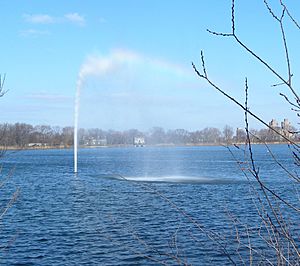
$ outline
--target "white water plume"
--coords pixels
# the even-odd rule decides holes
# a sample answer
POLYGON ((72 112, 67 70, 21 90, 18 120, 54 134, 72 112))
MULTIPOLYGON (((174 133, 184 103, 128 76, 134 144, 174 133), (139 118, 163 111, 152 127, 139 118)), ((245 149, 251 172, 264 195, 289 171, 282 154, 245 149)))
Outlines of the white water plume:
MULTIPOLYGON (((127 81, 126 81, 130 73, 134 73, 135 77, 141 77, 141 70, 144 75, 149 77, 144 80, 148 84, 151 79, 159 73, 164 73, 173 74, 170 76, 181 77, 190 77, 188 71, 178 65, 170 63, 166 61, 148 57, 146 56, 132 51, 117 49, 105 55, 92 55, 88 56, 82 65, 79 72, 76 91, 74 117, 74 172, 77 172, 78 135, 78 128, 80 97, 81 91, 84 86, 86 80, 91 77, 95 77, 99 79, 115 81, 116 80, 121 80, 123 86, 127 81)), ((144 93, 144 102, 153 102, 152 98, 147 99, 147 93, 144 93)), ((158 82, 154 83, 153 88, 158 87, 158 82)), ((125 93, 118 93, 114 95, 128 95, 125 93)), ((148 95, 153 95, 153 92, 148 93, 148 95)), ((138 87, 144 87, 140 83, 138 87)), ((136 97, 136 91, 132 96, 136 97)), ((158 116, 161 116, 160 111, 158 116)), ((158 91, 161 92, 160 88, 158 91)), ((166 99, 162 97, 163 100, 166 99)))
POLYGON ((77 165, 78 157, 77 159, 78 151, 78 122, 79 112, 79 108, 80 92, 82 84, 82 80, 79 75, 79 78, 77 82, 77 86, 76 90, 75 101, 74 120, 74 173, 77 173, 77 165))
POLYGON ((106 57, 98 56, 89 56, 82 65, 79 73, 77 82, 75 99, 74 122, 74 173, 77 173, 78 169, 78 126, 79 116, 80 98, 81 90, 83 86, 85 80, 90 76, 94 76, 99 77, 108 75, 122 67, 124 63, 129 62, 135 60, 136 56, 132 53, 122 51, 118 51, 113 53, 106 57))
POLYGON ((88 56, 82 65, 78 77, 75 99, 74 122, 74 173, 77 173, 78 169, 77 163, 78 159, 78 128, 79 114, 80 98, 81 90, 83 86, 84 82, 87 78, 92 76, 97 77, 106 77, 114 73, 120 72, 126 65, 130 64, 139 60, 139 55, 129 51, 119 50, 115 50, 107 56, 102 56, 96 55, 92 56, 88 56))

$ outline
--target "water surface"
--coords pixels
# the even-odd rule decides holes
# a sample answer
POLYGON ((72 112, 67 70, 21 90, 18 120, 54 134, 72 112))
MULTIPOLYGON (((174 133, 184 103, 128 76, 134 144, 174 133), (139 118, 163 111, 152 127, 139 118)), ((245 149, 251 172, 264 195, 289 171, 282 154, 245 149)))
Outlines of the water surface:
MULTIPOLYGON (((217 233, 227 237, 226 241, 234 238, 231 214, 254 226, 258 224, 259 220, 249 189, 249 183, 240 171, 240 166, 246 168, 246 164, 238 163, 224 147, 153 147, 135 148, 113 148, 83 149, 79 150, 78 174, 73 174, 73 150, 33 150, 7 154, 2 160, 3 167, 2 179, 10 169, 15 168, 12 176, 1 190, 1 203, 5 202, 16 188, 20 187, 20 195, 17 201, 5 216, 0 225, 0 264, 10 265, 157 265, 162 262, 172 265, 181 263, 173 260, 174 256, 194 265, 229 264, 228 260, 215 242, 209 239, 207 232, 217 233)), ((294 188, 286 182, 283 171, 278 168, 264 146, 255 146, 255 156, 261 169, 261 176, 281 193, 289 197, 294 188)), ((274 152, 283 164, 294 168, 293 161, 288 149, 279 145, 273 147, 274 152)), ((227 248, 233 254, 236 247, 234 241, 229 241, 227 248)), ((238 150, 233 153, 240 161, 244 160, 244 154, 238 150)))

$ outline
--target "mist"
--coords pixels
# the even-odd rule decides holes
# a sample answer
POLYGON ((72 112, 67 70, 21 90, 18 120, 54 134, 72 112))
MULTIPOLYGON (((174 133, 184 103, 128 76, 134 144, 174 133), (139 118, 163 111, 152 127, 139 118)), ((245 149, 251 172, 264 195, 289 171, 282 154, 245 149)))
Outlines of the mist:
POLYGON ((184 66, 125 50, 113 50, 106 54, 93 54, 88 56, 83 63, 80 69, 78 76, 76 100, 77 116, 79 111, 79 97, 80 99, 80 110, 79 123, 80 127, 87 128, 97 127, 104 129, 111 129, 122 130, 132 128, 136 128, 140 130, 145 130, 157 126, 173 129, 178 128, 193 129, 198 128, 205 115, 202 108, 208 108, 207 104, 199 104, 200 93, 203 94, 199 89, 201 84, 194 75, 192 69, 188 66, 184 66), (194 96, 199 92, 199 98, 194 96))

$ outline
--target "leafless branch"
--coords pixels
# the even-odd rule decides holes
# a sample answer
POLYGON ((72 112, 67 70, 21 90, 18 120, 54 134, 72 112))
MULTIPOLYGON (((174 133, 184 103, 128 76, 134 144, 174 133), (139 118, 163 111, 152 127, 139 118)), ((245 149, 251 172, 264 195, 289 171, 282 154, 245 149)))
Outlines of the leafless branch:
MULTIPOLYGON (((293 173, 278 160, 275 155, 272 151, 267 143, 262 140, 257 136, 249 132, 251 136, 253 136, 255 138, 267 148, 268 152, 272 158, 281 169, 285 171, 288 176, 297 182, 300 182, 300 178, 293 173)), ((300 210, 298 209, 297 209, 298 211, 300 210)))
POLYGON ((6 213, 16 200, 20 192, 20 191, 18 188, 13 194, 9 201, 6 205, 4 209, 2 211, 1 209, 0 217, 0 221, 6 213))
POLYGON ((280 0, 280 3, 286 11, 287 14, 291 20, 300 31, 300 26, 299 24, 294 18, 289 11, 287 7, 283 2, 284 1, 280 0))
MULTIPOLYGON (((192 66, 196 74, 201 78, 207 81, 209 84, 210 85, 222 94, 231 101, 235 103, 235 104, 254 118, 261 123, 271 130, 273 131, 284 139, 288 142, 300 148, 299 144, 296 143, 292 140, 288 138, 280 132, 274 128, 270 126, 257 115, 251 111, 246 109, 245 108, 242 103, 241 103, 234 98, 219 87, 209 79, 205 68, 205 74, 201 74, 192 61, 192 66)), ((203 52, 201 54, 202 67, 204 65, 205 67, 203 52)))
MULTIPOLYGON (((131 183, 135 184, 136 186, 140 187, 146 191, 152 192, 160 198, 165 202, 169 204, 171 208, 180 214, 184 217, 197 229, 201 232, 205 234, 215 245, 216 243, 216 248, 219 248, 221 253, 228 258, 228 259, 233 265, 237 265, 236 264, 231 255, 228 251, 226 247, 227 246, 222 243, 222 240, 219 235, 214 232, 207 229, 195 219, 185 211, 179 207, 176 203, 171 200, 165 195, 152 186, 148 184, 135 181, 131 181, 131 183)), ((115 174, 124 180, 128 180, 126 178, 121 175, 117 174, 115 174)))
POLYGON ((285 52, 287 66, 288 72, 288 83, 290 87, 291 85, 291 78, 292 78, 290 62, 289 56, 287 42, 284 27, 283 22, 284 16, 286 12, 286 8, 285 5, 282 5, 282 13, 279 19, 272 10, 267 1, 268 0, 264 0, 264 2, 268 10, 274 19, 280 24, 280 28, 283 42, 283 44, 285 52))
POLYGON ((292 73, 291 75, 290 61, 288 53, 287 44, 284 30, 282 21, 285 13, 286 8, 284 7, 280 18, 277 17, 273 12, 265 0, 264 0, 270 13, 280 24, 282 37, 284 45, 285 52, 286 58, 286 62, 288 69, 288 77, 287 79, 283 78, 281 74, 280 74, 268 63, 264 60, 259 55, 249 48, 248 44, 247 46, 243 41, 242 42, 236 33, 235 24, 235 14, 234 16, 235 8, 235 0, 232 0, 232 7, 231 5, 232 13, 232 32, 230 33, 219 33, 214 31, 208 30, 209 33, 219 36, 227 37, 231 37, 245 50, 255 58, 280 80, 285 84, 294 95, 296 99, 298 104, 300 103, 300 99, 298 95, 292 86, 291 81, 292 73))
POLYGON ((4 89, 4 85, 6 77, 5 73, 4 75, 1 75, 0 73, 0 97, 4 96, 5 95, 7 91, 5 90, 4 89))
POLYGON ((283 97, 284 97, 284 98, 290 105, 295 107, 297 109, 293 109, 296 111, 300 111, 299 106, 290 101, 289 99, 285 94, 281 93, 279 95, 283 97))

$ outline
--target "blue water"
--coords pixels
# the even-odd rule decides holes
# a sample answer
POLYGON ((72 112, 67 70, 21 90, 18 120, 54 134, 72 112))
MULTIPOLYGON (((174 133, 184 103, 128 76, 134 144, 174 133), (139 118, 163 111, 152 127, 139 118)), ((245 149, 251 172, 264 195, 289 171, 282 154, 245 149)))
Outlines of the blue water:
MULTIPOLYGON (((207 234, 218 234, 218 242, 227 243, 226 250, 235 257, 236 246, 231 215, 240 219, 243 223, 254 227, 259 224, 259 218, 249 191, 249 184, 239 167, 246 168, 246 164, 237 162, 224 147, 146 147, 142 148, 113 148, 83 149, 79 150, 78 174, 73 174, 73 157, 72 150, 33 150, 8 153, 1 159, 2 169, 1 180, 5 179, 6 174, 13 168, 13 174, 0 189, 2 207, 16 189, 20 188, 19 197, 0 222, 0 265, 159 265, 163 263, 170 265, 182 264, 205 265, 225 265, 231 263, 216 242, 210 239, 207 234)), ((273 188, 290 200, 294 202, 293 194, 297 185, 289 182, 284 173, 273 160, 264 146, 254 146, 254 155, 259 165, 262 178, 273 188)), ((272 149, 282 164, 296 171, 289 149, 284 146, 276 145, 272 149)), ((294 213, 288 213, 295 234, 299 234, 299 228, 294 213)), ((234 154, 240 161, 245 159, 242 151, 233 148, 234 154)), ((263 250, 263 244, 257 239, 258 246, 263 250)), ((247 255, 241 250, 247 261, 247 255)))

